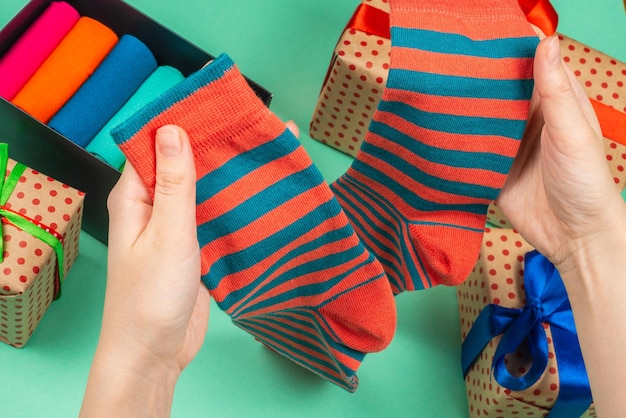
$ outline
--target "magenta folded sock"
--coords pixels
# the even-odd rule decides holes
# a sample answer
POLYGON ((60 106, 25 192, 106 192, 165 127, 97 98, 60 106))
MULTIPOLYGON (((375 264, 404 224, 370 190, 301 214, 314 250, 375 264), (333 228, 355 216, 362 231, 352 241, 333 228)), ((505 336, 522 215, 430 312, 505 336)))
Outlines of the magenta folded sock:
POLYGON ((52 2, 37 19, 20 37, 0 59, 0 96, 11 101, 52 52, 65 36, 73 27, 79 19, 79 14, 70 4, 63 2, 52 2))

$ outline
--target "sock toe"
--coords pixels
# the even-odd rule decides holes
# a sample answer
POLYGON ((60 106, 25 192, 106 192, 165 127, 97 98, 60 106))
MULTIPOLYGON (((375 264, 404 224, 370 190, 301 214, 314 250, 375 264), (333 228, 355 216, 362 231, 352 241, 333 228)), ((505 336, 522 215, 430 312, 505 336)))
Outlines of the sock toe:
POLYGON ((320 310, 324 317, 326 324, 332 330, 328 333, 335 336, 337 342, 364 353, 381 351, 387 347, 391 341, 395 332, 396 324, 396 312, 395 301, 388 281, 383 274, 380 278, 342 295, 323 306, 320 310))
POLYGON ((434 225, 412 224, 410 230, 419 258, 423 262, 425 271, 433 286, 440 285, 454 286, 463 282, 468 276, 476 262, 482 238, 482 230, 470 231, 459 227, 444 225, 434 225), (452 247, 456 248, 452 254, 448 249, 452 247))

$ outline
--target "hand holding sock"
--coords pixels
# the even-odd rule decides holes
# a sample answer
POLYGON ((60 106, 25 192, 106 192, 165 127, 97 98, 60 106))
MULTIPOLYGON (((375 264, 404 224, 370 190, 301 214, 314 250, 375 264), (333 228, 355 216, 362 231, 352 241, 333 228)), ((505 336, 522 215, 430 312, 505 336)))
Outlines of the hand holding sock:
POLYGON ((357 390, 356 370, 367 352, 380 351, 389 344, 394 333, 396 316, 394 299, 387 279, 380 265, 361 243, 321 175, 297 140, 279 119, 262 104, 229 58, 223 55, 154 101, 114 131, 112 135, 153 194, 155 173, 154 140, 156 129, 167 124, 178 124, 188 132, 195 153, 197 176, 197 225, 202 257, 202 279, 221 309, 231 317, 234 323, 280 354, 350 391, 357 390))

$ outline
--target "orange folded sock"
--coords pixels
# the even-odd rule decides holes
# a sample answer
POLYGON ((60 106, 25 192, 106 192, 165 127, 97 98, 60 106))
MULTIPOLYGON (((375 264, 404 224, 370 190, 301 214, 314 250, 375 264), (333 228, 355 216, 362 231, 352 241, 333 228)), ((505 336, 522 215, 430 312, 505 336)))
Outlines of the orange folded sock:
POLYGON ((97 67, 117 42, 118 37, 111 29, 93 19, 86 17, 82 17, 26 84, 11 102, 42 122, 47 123, 54 114, 65 104, 97 67))

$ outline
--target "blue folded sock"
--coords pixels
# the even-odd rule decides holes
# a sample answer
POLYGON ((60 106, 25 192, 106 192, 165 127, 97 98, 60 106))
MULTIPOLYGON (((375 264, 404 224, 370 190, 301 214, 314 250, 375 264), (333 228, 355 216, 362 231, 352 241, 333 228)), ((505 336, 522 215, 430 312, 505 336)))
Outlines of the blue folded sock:
POLYGON ((115 113, 119 110, 157 66, 156 60, 148 48, 138 39, 130 35, 124 35, 90 77, 49 122, 49 126, 82 147, 86 146, 89 142, 115 113))
POLYGON ((125 156, 118 147, 110 133, 112 129, 119 125, 156 98, 169 89, 184 80, 184 76, 176 69, 168 66, 161 66, 156 69, 144 82, 139 88, 117 113, 112 117, 87 146, 86 149, 97 157, 106 162, 117 169, 121 169, 126 159, 125 156))

